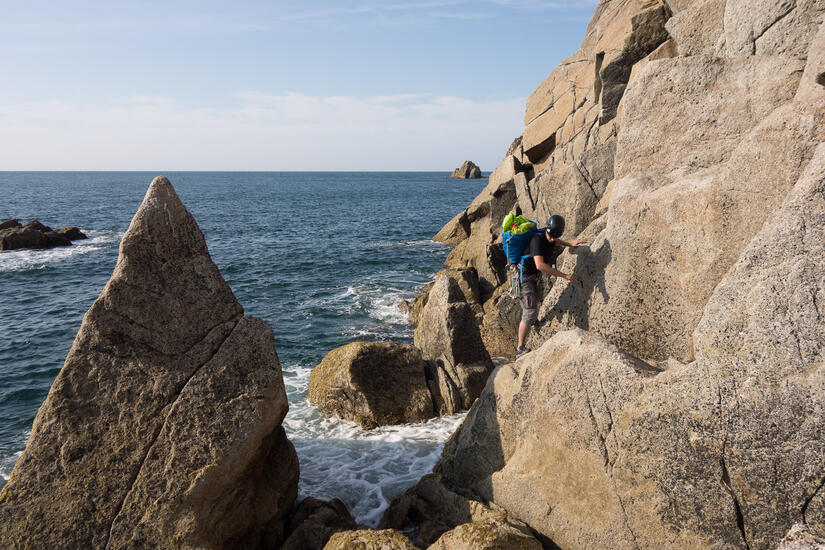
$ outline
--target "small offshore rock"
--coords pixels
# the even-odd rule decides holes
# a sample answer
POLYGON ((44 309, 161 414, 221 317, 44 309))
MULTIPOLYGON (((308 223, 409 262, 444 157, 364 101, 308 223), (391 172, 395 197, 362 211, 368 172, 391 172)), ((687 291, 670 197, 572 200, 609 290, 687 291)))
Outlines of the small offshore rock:
POLYGON ((480 168, 476 164, 471 161, 465 161, 460 168, 458 168, 452 172, 450 178, 467 179, 479 179, 482 177, 480 168))
POLYGON ((6 250, 29 249, 41 249, 59 246, 69 246, 73 240, 88 238, 77 227, 69 226, 55 231, 41 223, 35 218, 22 226, 17 219, 11 219, 0 223, 0 251, 6 250))
POLYGON ((69 226, 56 230, 56 233, 63 235, 66 238, 71 241, 78 240, 87 239, 88 237, 83 233, 75 226, 69 226))
POLYGON ((24 228, 28 228, 45 233, 47 232, 54 231, 50 227, 46 226, 40 222, 36 219, 32 219, 23 226, 24 228))

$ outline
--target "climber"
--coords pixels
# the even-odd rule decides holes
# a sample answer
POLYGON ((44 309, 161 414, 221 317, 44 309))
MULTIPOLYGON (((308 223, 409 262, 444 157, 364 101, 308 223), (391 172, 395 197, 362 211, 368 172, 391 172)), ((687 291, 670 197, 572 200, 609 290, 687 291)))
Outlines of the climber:
POLYGON ((522 266, 520 291, 521 299, 522 315, 518 330, 518 346, 516 352, 517 357, 529 351, 526 347, 525 342, 531 326, 535 325, 538 311, 537 288, 538 277, 540 272, 567 280, 572 283, 576 281, 575 276, 565 274, 555 268, 556 259, 564 247, 575 247, 588 244, 586 240, 577 240, 571 243, 564 241, 559 238, 563 233, 565 224, 564 219, 561 215, 551 215, 547 220, 547 227, 541 232, 532 237, 529 244, 530 257, 525 259, 522 266))

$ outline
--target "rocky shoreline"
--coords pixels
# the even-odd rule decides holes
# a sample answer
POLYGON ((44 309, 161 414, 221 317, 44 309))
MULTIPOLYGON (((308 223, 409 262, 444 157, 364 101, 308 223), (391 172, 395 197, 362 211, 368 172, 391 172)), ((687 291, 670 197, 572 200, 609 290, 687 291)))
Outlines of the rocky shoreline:
POLYGON ((527 101, 524 133, 516 139, 478 197, 433 238, 452 246, 445 268, 423 294, 405 305, 414 328, 414 345, 360 342, 332 350, 312 374, 310 399, 327 411, 367 427, 412 422, 469 408, 466 420, 446 444, 436 469, 392 502, 379 531, 357 525, 340 501, 297 500, 298 457, 281 424, 288 408, 272 331, 264 321, 246 315, 214 264, 197 225, 165 177, 154 179, 125 236, 113 276, 85 317, 63 367, 34 422, 31 438, 0 495, 0 543, 10 547, 288 548, 597 549, 719 548, 753 550, 822 548, 825 530, 825 329, 822 306, 825 299, 825 0, 779 3, 762 0, 601 0, 579 50, 549 74, 527 101), (559 257, 561 271, 575 274, 577 284, 547 282, 529 353, 494 369, 492 356, 513 358, 520 307, 507 296, 500 221, 516 204, 533 220, 561 213, 567 220, 567 235, 591 242, 559 257))

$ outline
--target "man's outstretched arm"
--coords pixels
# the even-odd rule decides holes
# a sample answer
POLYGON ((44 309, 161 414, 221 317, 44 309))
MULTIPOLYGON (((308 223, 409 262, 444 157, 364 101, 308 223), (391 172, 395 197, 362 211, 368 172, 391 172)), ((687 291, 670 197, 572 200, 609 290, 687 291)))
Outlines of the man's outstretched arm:
POLYGON ((587 240, 580 240, 582 239, 577 240, 572 243, 567 242, 559 239, 554 239, 554 244, 566 247, 575 247, 588 244, 587 240))
POLYGON ((572 283, 576 280, 572 274, 568 275, 562 272, 545 262, 543 256, 533 256, 534 261, 537 269, 547 274, 565 279, 572 283))

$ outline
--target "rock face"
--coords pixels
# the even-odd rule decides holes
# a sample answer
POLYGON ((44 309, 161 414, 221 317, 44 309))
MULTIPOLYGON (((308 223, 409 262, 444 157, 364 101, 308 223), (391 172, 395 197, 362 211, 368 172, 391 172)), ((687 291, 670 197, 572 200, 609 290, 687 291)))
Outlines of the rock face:
POLYGON ((318 366, 313 369, 310 376, 309 395, 310 401, 327 411, 356 422, 364 428, 369 429, 382 425, 422 422, 434 416, 433 404, 426 377, 427 366, 419 350, 410 345, 394 343, 372 343, 356 342, 335 349, 329 352, 318 366))
POLYGON ((452 172, 450 178, 469 179, 480 179, 482 176, 480 168, 471 161, 465 161, 460 168, 458 168, 452 172))
POLYGON ((265 322, 245 314, 210 258, 203 235, 165 177, 155 178, 121 243, 117 266, 103 291, 87 313, 65 363, 37 415, 28 444, 0 495, 0 539, 3 547, 76 548, 177 547, 185 548, 254 547, 280 544, 283 519, 293 503, 297 491, 298 459, 281 426, 287 403, 272 331, 265 322))
POLYGON ((803 521, 816 530, 825 529, 825 497, 822 493, 825 441, 822 436, 823 412, 818 405, 825 389, 825 371, 821 368, 825 333, 818 304, 825 294, 825 144, 821 146, 786 200, 751 242, 712 294, 693 338, 697 360, 651 377, 657 371, 582 330, 557 334, 535 352, 497 370, 458 433, 447 444, 439 470, 448 486, 469 490, 499 504, 562 547, 669 548, 774 548, 793 523, 803 521))
MULTIPOLYGON (((617 1, 599 1, 581 49, 556 68, 527 101, 523 138, 509 147, 507 159, 492 173, 489 187, 437 235, 454 248, 446 264, 477 269, 483 311, 480 334, 488 351, 506 349, 518 308, 508 298, 494 256, 502 214, 517 205, 533 220, 558 212, 568 220, 566 239, 585 238, 591 243, 559 258, 559 270, 576 275, 577 284, 556 284, 546 293, 528 346, 535 351, 495 371, 457 434, 447 444, 438 470, 448 490, 500 506, 561 548, 713 548, 774 549, 795 522, 825 533, 825 450, 821 402, 825 395, 822 369, 825 269, 822 240, 825 223, 825 1, 770 2, 761 0, 719 0, 617 1)), ((417 331, 439 322, 419 315, 417 331)))
POLYGON ((573 271, 583 283, 550 292, 540 313, 539 340, 544 340, 558 330, 576 326, 598 332, 622 349, 642 358, 659 361, 671 356, 686 362, 694 358, 690 337, 713 290, 770 213, 781 202, 806 165, 821 135, 813 104, 793 99, 801 74, 799 61, 776 58, 714 59, 693 56, 651 63, 627 89, 616 158, 616 176, 601 231, 593 235, 590 250, 580 251, 561 266, 562 271, 573 271), (730 94, 708 101, 703 87, 722 88, 726 80, 739 81, 757 69, 771 74, 759 79, 762 93, 744 101, 762 115, 747 121, 738 108, 728 112, 730 94), (702 149, 691 148, 687 141, 674 145, 692 132, 701 132, 702 149), (723 71, 694 90, 695 75, 723 71), (697 108, 692 114, 688 110, 699 98, 710 113, 697 108), (648 94, 655 96, 663 112, 659 113, 650 102, 648 94), (675 127, 681 128, 674 140, 664 136, 675 127), (728 128, 726 116, 738 119, 728 128), (664 84, 678 79, 682 86, 664 84))
POLYGON ((26 248, 35 249, 51 248, 57 246, 71 246, 71 241, 88 238, 77 227, 68 226, 55 231, 34 219, 22 226, 15 218, 0 223, 0 251, 22 249, 26 248))

